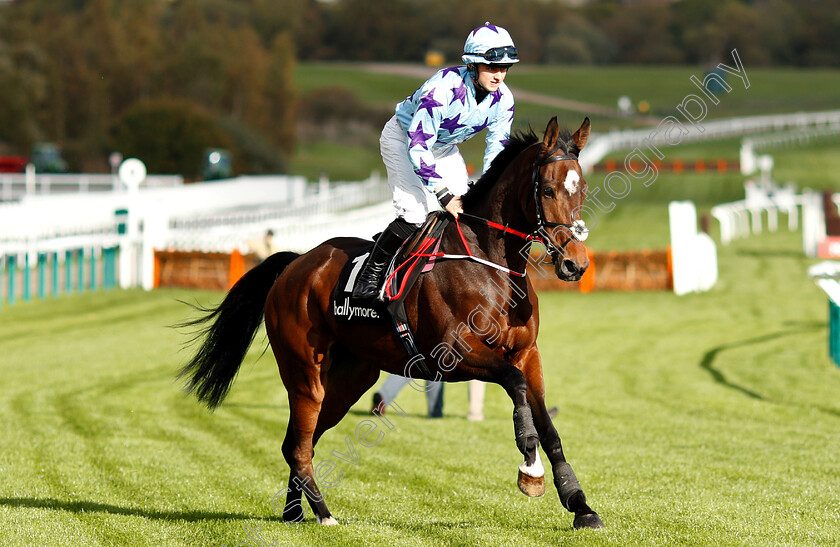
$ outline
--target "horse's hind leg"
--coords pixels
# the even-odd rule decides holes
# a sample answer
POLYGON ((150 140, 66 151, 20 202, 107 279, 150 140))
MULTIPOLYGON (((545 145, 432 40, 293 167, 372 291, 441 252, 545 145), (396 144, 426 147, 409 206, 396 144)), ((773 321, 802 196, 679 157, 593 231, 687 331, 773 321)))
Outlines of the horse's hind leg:
POLYGON ((334 344, 331 349, 331 362, 325 383, 325 394, 314 435, 314 443, 317 443, 323 433, 337 424, 366 391, 372 387, 379 377, 379 369, 359 360, 342 346, 338 344, 334 344))
POLYGON ((301 379, 295 379, 293 384, 288 381, 288 370, 286 375, 281 372, 289 394, 290 418, 282 448, 283 455, 290 468, 290 475, 283 515, 284 521, 299 522, 304 518, 301 498, 304 493, 319 523, 327 525, 338 523, 332 517, 315 480, 312 460, 314 453, 313 437, 324 394, 323 388, 317 380, 313 385, 301 379))
POLYGON ((330 351, 330 362, 323 383, 318 382, 320 389, 297 394, 294 398, 290 389, 289 396, 292 413, 283 446, 283 453, 291 470, 283 516, 285 521, 300 522, 303 518, 302 497, 304 493, 319 523, 326 525, 339 524, 328 509, 322 492, 316 483, 312 461, 315 445, 324 432, 338 423, 346 414, 349 409, 376 381, 379 375, 379 370, 356 360, 339 345, 334 345, 330 351))
MULTIPOLYGON (((304 518, 301 497, 305 495, 319 523, 328 525, 338 523, 331 516, 323 497, 316 483, 312 463, 314 452, 313 438, 325 393, 321 378, 322 368, 329 366, 327 355, 331 339, 314 329, 300 330, 291 326, 281 333, 279 326, 282 322, 280 315, 266 313, 266 328, 282 379, 287 391, 290 409, 290 416, 286 434, 282 446, 282 453, 290 469, 290 475, 283 515, 284 521, 299 522, 304 518)), ((286 317, 287 325, 294 324, 286 317)))

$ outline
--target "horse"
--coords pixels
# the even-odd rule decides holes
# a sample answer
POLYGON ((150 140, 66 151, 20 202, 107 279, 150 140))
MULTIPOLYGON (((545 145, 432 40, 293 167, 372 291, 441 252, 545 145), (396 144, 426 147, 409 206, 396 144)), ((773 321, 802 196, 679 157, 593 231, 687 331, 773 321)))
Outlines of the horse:
POLYGON ((558 279, 577 282, 590 264, 583 241, 588 230, 578 217, 588 189, 576 157, 585 145, 591 129, 588 116, 575 133, 560 128, 555 117, 550 120, 541 141, 532 130, 514 134, 486 172, 462 198, 464 213, 448 225, 440 237, 440 249, 468 250, 473 260, 440 260, 414 283, 405 297, 405 312, 421 353, 429 359, 429 367, 414 366, 392 325, 338 324, 329 300, 343 267, 371 243, 364 239, 341 237, 331 239, 301 255, 289 252, 276 253, 245 274, 231 289, 220 304, 187 323, 200 329, 196 335, 201 345, 179 375, 188 379, 184 388, 213 411, 223 401, 262 320, 288 396, 290 416, 281 451, 291 470, 283 519, 291 523, 303 520, 301 498, 304 494, 319 524, 337 525, 318 487, 312 462, 316 444, 376 382, 381 371, 419 379, 453 382, 476 379, 501 385, 512 401, 515 442, 525 461, 519 466, 518 486, 527 496, 541 496, 545 491, 544 470, 537 446, 541 445, 551 465, 554 483, 563 508, 574 514, 574 528, 601 528, 605 525, 589 505, 570 464, 566 461, 560 438, 547 411, 541 361, 536 343, 539 326, 538 299, 525 269, 530 261, 538 269, 550 258, 558 279), (529 251, 535 240, 544 246, 539 261, 529 251))

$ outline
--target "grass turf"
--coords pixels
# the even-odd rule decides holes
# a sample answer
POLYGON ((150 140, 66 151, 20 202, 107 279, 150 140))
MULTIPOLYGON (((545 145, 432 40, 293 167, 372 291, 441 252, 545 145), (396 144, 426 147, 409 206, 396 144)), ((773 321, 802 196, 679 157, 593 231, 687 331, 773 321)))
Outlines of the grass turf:
MULTIPOLYGON (((561 407, 555 422, 590 502, 609 526, 604 532, 574 531, 550 484, 545 498, 528 499, 516 490, 515 476, 520 457, 513 442, 510 402, 498 386, 488 386, 484 423, 466 422, 466 387, 460 383, 446 386, 446 419, 428 422, 423 394, 406 389, 398 401, 409 416, 388 415, 395 426, 376 447, 357 446, 358 465, 338 461, 343 480, 326 494, 341 527, 316 526, 308 509, 306 522, 293 526, 282 523, 271 507, 272 496, 285 487, 288 471, 279 451, 288 412, 285 392, 263 338, 258 337, 226 403, 213 415, 182 394, 173 376, 186 357, 182 334, 168 327, 191 314, 177 299, 216 302, 220 294, 171 290, 94 293, 4 307, 0 312, 0 370, 5 384, 0 396, 0 429, 4 443, 0 465, 0 545, 234 545, 249 541, 249 529, 277 545, 833 545, 840 542, 840 428, 840 371, 826 358, 826 297, 804 276, 809 261, 801 256, 799 234, 783 232, 738 241, 720 251, 721 280, 710 293, 680 297, 667 293, 545 293, 541 295, 541 346, 549 403, 561 407)), ((333 450, 346 453, 356 425, 368 417, 369 393, 317 447, 315 462, 324 461, 333 450)), ((666 230, 660 205, 628 204, 651 221, 653 230, 638 233, 639 246, 657 246, 654 233, 666 230)), ((634 215, 605 222, 598 247, 618 247, 634 215)))

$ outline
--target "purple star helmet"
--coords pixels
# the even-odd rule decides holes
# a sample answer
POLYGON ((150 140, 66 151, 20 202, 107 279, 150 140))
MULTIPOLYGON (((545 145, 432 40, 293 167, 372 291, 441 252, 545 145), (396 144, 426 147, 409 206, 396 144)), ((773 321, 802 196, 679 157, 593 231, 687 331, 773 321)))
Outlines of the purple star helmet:
POLYGON ((466 39, 462 61, 466 64, 495 64, 510 65, 519 62, 517 50, 508 31, 501 27, 486 22, 484 25, 473 30, 466 39))

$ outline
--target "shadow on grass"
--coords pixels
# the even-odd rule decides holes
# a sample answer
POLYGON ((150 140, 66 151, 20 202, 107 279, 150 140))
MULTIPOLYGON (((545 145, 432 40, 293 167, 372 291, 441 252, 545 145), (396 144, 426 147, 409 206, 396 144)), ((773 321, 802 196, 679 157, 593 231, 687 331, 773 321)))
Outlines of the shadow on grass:
MULTIPOLYGON (((345 416, 355 416, 365 418, 373 418, 377 416, 369 410, 364 410, 354 409, 350 408, 345 416)), ((428 420, 433 421, 440 418, 428 418, 427 413, 415 413, 406 411, 405 417, 395 412, 393 415, 400 419, 412 417, 415 418, 430 419, 428 420)), ((457 416, 451 415, 444 415, 443 418, 452 418, 457 416)), ((392 414, 386 414, 390 417, 392 414)))
POLYGON ((278 410, 288 410, 288 405, 284 406, 279 404, 275 405, 265 404, 258 404, 236 403, 231 403, 225 402, 222 407, 241 408, 261 409, 278 410))
POLYGON ((210 520, 255 520, 284 522, 281 516, 262 517, 237 513, 210 512, 200 511, 161 511, 126 507, 87 501, 63 501, 48 498, 44 499, 32 498, 0 498, 0 506, 4 506, 20 508, 47 509, 66 511, 74 513, 90 513, 95 512, 129 516, 134 516, 157 520, 192 522, 210 520))
MULTIPOLYGON (((776 332, 712 348, 704 354, 699 365, 703 370, 707 371, 716 383, 739 392, 753 399, 775 403, 792 404, 788 402, 770 400, 757 392, 729 380, 724 373, 714 368, 714 362, 720 353, 727 350, 763 343, 785 337, 826 328, 826 324, 821 322, 805 323, 789 323, 785 323, 792 326, 797 325, 799 328, 776 332)), ((840 410, 813 405, 797 405, 801 406, 811 406, 815 409, 840 418, 840 410)))
POLYGON ((735 254, 739 256, 745 256, 759 258, 789 258, 802 259, 803 255, 802 251, 798 250, 772 249, 735 249, 735 254))

